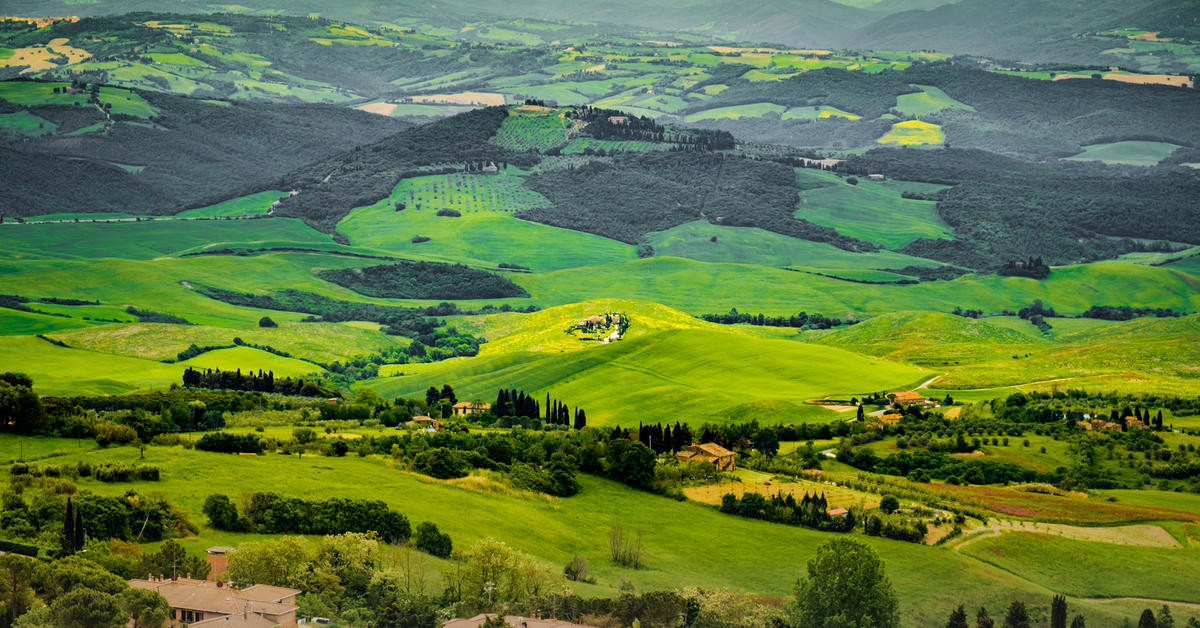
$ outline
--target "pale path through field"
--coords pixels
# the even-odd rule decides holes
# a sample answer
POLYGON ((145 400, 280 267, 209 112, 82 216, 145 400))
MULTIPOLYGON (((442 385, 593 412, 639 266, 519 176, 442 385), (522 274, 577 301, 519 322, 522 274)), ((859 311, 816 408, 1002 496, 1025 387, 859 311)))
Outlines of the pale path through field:
POLYGON ((1046 523, 1002 521, 990 518, 987 526, 966 532, 970 536, 953 547, 957 551, 982 539, 999 536, 1004 532, 1023 532, 1053 535, 1075 540, 1109 543, 1120 545, 1177 549, 1182 548, 1176 539, 1160 526, 1152 525, 1133 525, 1114 527, 1083 527, 1046 523))

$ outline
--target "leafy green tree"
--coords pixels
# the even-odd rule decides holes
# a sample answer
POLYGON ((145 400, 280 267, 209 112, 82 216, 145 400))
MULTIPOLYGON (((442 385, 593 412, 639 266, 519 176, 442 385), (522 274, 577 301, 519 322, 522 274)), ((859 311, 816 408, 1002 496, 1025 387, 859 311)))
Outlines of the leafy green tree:
POLYGON ((167 600, 157 592, 144 589, 130 588, 120 594, 118 598, 121 609, 133 619, 133 628, 161 628, 170 613, 171 608, 167 600))
POLYGON ((440 392, 438 390, 435 386, 430 386, 427 390, 425 399, 428 406, 435 406, 441 398, 440 392))
POLYGON ((885 572, 884 564, 869 546, 853 539, 840 537, 826 543, 819 547, 807 566, 808 577, 798 582, 795 588, 795 601, 790 613, 793 628, 822 628, 833 625, 855 628, 894 628, 899 625, 899 602, 891 583, 885 572))
POLYGON ((318 438, 316 431, 311 428, 303 427, 293 429, 293 438, 302 445, 305 445, 314 442, 318 438))
POLYGON ((439 622, 435 607, 426 596, 404 595, 388 606, 376 624, 376 628, 437 628, 439 622))
POLYGON ((109 572, 93 562, 76 555, 64 558, 51 563, 45 567, 39 577, 40 587, 48 601, 54 601, 78 589, 86 589, 111 595, 119 594, 128 587, 126 581, 120 577, 109 572))
POLYGON ((769 458, 774 457, 777 453, 779 449, 779 441, 777 432, 773 429, 767 428, 759 430, 754 436, 752 441, 753 447, 765 456, 769 458))
POLYGON ((1159 628, 1155 617, 1152 611, 1147 608, 1142 613, 1139 619, 1138 628, 1159 628))
POLYGON ((1157 624, 1158 628, 1174 628, 1175 621, 1169 607, 1164 604, 1161 609, 1157 617, 1157 624))
POLYGON ((122 608, 117 596, 107 593, 86 588, 79 588, 68 593, 55 601, 50 607, 50 619, 55 628, 124 628, 130 617, 122 608))
POLYGON ((23 373, 2 373, 0 377, 0 424, 5 430, 22 433, 30 433, 45 427, 47 416, 39 396, 32 391, 33 380, 23 373))
MULTIPOLYGON (((610 475, 613 479, 636 488, 646 489, 653 483, 656 460, 654 452, 643 443, 626 441, 628 444, 615 461, 610 458, 610 475)), ((614 444, 623 439, 615 439, 610 445, 610 455, 614 444)))
POLYGON ((31 585, 37 568, 37 561, 15 554, 0 555, 0 612, 0 627, 8 628, 15 620, 31 609, 35 601, 35 596, 31 585))
POLYGON ((258 323, 259 328, 274 328, 278 327, 278 324, 274 322, 271 318, 263 316, 258 323))
POLYGON ((1065 596, 1057 595, 1052 600, 1051 609, 1050 628, 1067 628, 1067 623, 1068 611, 1065 596))
POLYGON ((1031 620, 1023 602, 1015 601, 1011 604, 1005 616, 1004 624, 1004 628, 1032 628, 1031 620))
POLYGON ((557 452, 551 455, 549 464, 544 468, 550 479, 550 485, 549 490, 550 494, 561 497, 569 497, 579 492, 581 486, 576 477, 578 467, 574 457, 562 452, 557 452))
POLYGON ((882 497, 879 508, 889 515, 895 512, 901 507, 899 501, 894 495, 888 494, 882 497))
POLYGON ((966 615, 965 610, 963 605, 960 605, 956 610, 952 611, 947 624, 947 628, 967 628, 966 615))
POLYGON ((238 509, 235 504, 225 495, 215 494, 207 497, 204 503, 202 511, 209 519, 212 526, 217 530, 230 531, 236 531, 240 530, 238 509))
POLYGON ((448 558, 452 552, 452 541, 449 535, 439 531, 436 525, 430 522, 421 522, 416 528, 413 537, 413 542, 416 548, 433 556, 441 558, 448 558))
POLYGON ((256 584, 263 584, 293 588, 303 588, 305 584, 305 576, 312 562, 312 553, 306 539, 301 536, 282 536, 261 541, 245 542, 238 545, 235 551, 228 554, 228 573, 230 581, 244 587, 256 584))

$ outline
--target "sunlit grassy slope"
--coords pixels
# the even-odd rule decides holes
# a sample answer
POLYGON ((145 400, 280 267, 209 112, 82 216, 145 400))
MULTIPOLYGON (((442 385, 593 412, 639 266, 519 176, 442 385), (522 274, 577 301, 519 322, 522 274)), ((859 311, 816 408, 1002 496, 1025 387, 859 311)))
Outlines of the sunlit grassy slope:
MULTIPOLYGON (((832 173, 813 170, 797 170, 797 176, 812 181, 822 181, 833 185, 803 192, 797 217, 825 226, 836 228, 840 233, 868 241, 886 248, 898 249, 918 238, 949 238, 950 229, 937 214, 935 202, 906 199, 901 196, 903 191, 890 182, 879 182, 858 176, 856 185, 851 185, 832 173)), ((924 193, 936 192, 941 186, 925 186, 924 193)))
MULTIPOLYGON (((314 499, 359 496, 382 500, 415 522, 431 521, 451 536, 456 547, 468 547, 483 536, 491 536, 554 566, 566 563, 577 552, 586 557, 597 584, 580 590, 586 595, 615 595, 619 580, 628 579, 640 590, 672 589, 684 585, 741 588, 759 594, 787 597, 817 546, 833 538, 829 534, 721 514, 709 506, 658 497, 591 476, 581 475, 583 491, 574 497, 549 501, 516 499, 508 495, 484 493, 389 469, 387 462, 376 458, 242 457, 171 448, 148 448, 144 462, 132 447, 73 453, 74 441, 63 439, 60 448, 69 453, 55 462, 102 461, 142 462, 161 467, 164 479, 159 483, 104 484, 85 479, 85 487, 100 494, 120 494, 129 489, 165 491, 198 522, 206 523, 200 512, 205 497, 216 492, 232 496, 246 488, 245 478, 253 477, 282 495, 314 499), (642 535, 646 568, 634 571, 614 566, 607 556, 607 530, 615 524, 642 535)), ((1035 571, 1041 561, 1023 558, 1041 545, 1024 543, 1024 535, 1000 537, 1020 556, 997 568, 984 561, 948 549, 859 536, 883 557, 901 603, 902 626, 931 626, 960 604, 989 607, 995 615, 1014 599, 1024 600, 1038 613, 1047 613, 1050 596, 1062 588, 1035 571)), ((1088 551, 1088 561, 1062 560, 1055 569, 1072 580, 1072 594, 1100 597, 1116 594, 1163 598, 1156 578, 1101 578, 1098 574, 1119 572, 1130 558, 1141 558, 1139 569, 1179 569, 1178 561, 1193 557, 1189 549, 1150 555, 1115 546, 1093 553, 1090 543, 1074 543, 1055 550, 1088 551)), ((1089 623, 1118 625, 1125 612, 1072 599, 1072 609, 1087 614, 1089 623)), ((203 527, 200 538, 183 541, 192 553, 213 545, 255 539, 255 535, 229 535, 203 527)), ((1187 586, 1172 597, 1195 601, 1194 588, 1187 586)))
MULTIPOLYGON (((406 365, 384 368, 386 374, 406 373, 365 382, 387 396, 419 396, 431 385, 453 384, 459 398, 490 400, 499 388, 517 388, 539 395, 548 394, 587 409, 589 424, 608 425, 667 420, 695 423, 741 417, 747 405, 771 412, 772 420, 806 417, 812 420, 832 420, 836 413, 802 403, 814 397, 913 386, 926 375, 918 369, 830 348, 748 335, 738 328, 721 328, 654 304, 603 301, 550 309, 525 319, 500 318, 489 329, 503 335, 485 347, 480 357, 427 365, 406 365), (577 340, 565 332, 569 324, 589 315, 613 310, 624 312, 633 320, 629 332, 622 341, 607 345, 577 340)), ((487 323, 477 328, 465 327, 489 336, 487 323)))

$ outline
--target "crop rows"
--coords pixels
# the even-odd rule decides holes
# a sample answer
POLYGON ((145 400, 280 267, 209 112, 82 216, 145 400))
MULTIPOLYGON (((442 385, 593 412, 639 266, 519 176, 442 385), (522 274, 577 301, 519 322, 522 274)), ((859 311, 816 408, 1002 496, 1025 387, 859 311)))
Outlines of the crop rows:
POLYGON ((485 175, 459 173, 447 175, 426 177, 411 180, 401 192, 401 200, 409 208, 417 210, 431 210, 452 209, 464 213, 478 211, 500 211, 511 212, 550 206, 549 202, 538 193, 523 188, 520 178, 504 175, 485 175))

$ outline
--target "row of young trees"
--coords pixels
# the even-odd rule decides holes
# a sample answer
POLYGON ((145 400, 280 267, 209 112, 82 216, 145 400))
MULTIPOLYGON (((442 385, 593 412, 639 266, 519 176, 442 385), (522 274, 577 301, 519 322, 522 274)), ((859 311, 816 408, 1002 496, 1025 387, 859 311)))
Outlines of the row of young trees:
POLYGON ((333 397, 336 393, 323 388, 317 382, 300 379, 282 378, 276 379, 272 370, 265 373, 260 369, 257 373, 252 371, 242 375, 240 368, 233 371, 222 371, 218 369, 206 369, 202 371, 188 367, 181 378, 183 386, 192 388, 247 391, 311 397, 333 397))
POLYGON ((830 318, 820 314, 809 314, 805 312, 786 317, 768 317, 761 313, 756 315, 740 313, 733 307, 728 314, 708 314, 700 315, 699 318, 708 322, 725 325, 744 324, 759 326, 788 327, 806 329, 827 329, 845 324, 852 324, 857 321, 844 321, 838 318, 830 318))

